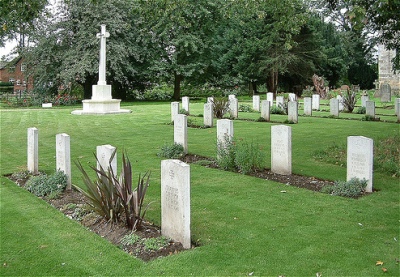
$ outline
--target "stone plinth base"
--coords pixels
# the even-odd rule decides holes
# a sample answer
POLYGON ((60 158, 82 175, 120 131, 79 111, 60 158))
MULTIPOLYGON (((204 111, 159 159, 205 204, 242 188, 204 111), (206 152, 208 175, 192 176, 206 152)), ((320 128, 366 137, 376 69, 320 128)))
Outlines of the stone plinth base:
POLYGON ((121 100, 117 99, 101 100, 95 100, 91 99, 93 100, 84 100, 82 101, 83 105, 83 110, 76 110, 71 113, 75 115, 92 114, 100 114, 98 115, 107 114, 131 113, 131 110, 125 109, 120 109, 120 104, 121 100))

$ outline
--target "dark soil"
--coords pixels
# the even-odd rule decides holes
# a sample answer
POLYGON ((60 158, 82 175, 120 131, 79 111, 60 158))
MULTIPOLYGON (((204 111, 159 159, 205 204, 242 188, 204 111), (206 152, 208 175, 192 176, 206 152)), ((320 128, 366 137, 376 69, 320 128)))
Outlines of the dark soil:
MULTIPOLYGON (((130 254, 145 261, 149 261, 153 259, 174 254, 184 250, 182 243, 171 241, 157 250, 151 250, 145 247, 143 243, 135 243, 131 245, 124 245, 120 242, 124 237, 133 233, 125 226, 124 222, 114 223, 108 221, 94 213, 90 208, 86 199, 82 194, 74 190, 64 192, 55 199, 42 198, 71 219, 78 221, 83 225, 100 236, 108 240, 130 254)), ((333 185, 333 181, 321 180, 316 178, 292 174, 293 175, 282 175, 276 174, 266 169, 251 173, 250 175, 260 178, 274 181, 293 186, 304 188, 315 191, 319 191, 324 185, 333 185)), ((161 237, 161 228, 149 222, 143 221, 141 229, 132 232, 143 240, 151 238, 157 238, 161 237)), ((201 164, 207 167, 214 168, 218 168, 215 161, 207 157, 189 154, 180 159, 185 162, 201 164)), ((19 186, 25 186, 26 179, 17 179, 7 176, 19 186)))

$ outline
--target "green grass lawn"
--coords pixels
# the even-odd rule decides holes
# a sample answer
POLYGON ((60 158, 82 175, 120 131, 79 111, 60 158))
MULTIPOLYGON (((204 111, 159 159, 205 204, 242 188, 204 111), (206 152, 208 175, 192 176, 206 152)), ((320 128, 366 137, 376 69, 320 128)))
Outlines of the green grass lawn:
MULTIPOLYGON (((374 172, 374 187, 378 192, 358 199, 352 199, 327 195, 235 173, 191 165, 191 239, 201 245, 194 249, 146 263, 130 256, 118 248, 72 221, 43 201, 15 185, 5 177, 1 177, 0 195, 1 223, 0 275, 40 276, 55 275, 79 276, 84 275, 149 276, 160 275, 229 275, 314 276, 318 271, 324 276, 381 276, 399 276, 399 266, 395 259, 400 259, 399 236, 399 179, 380 171, 374 172), (375 265, 378 260, 385 263, 381 266, 375 265), (388 269, 385 274, 381 267, 388 269)), ((131 109, 131 114, 100 116, 78 116, 69 114, 74 109, 81 109, 81 106, 49 109, 1 109, 1 175, 26 169, 27 127, 39 128, 39 169, 52 174, 55 169, 55 137, 59 132, 71 135, 71 159, 80 161, 86 167, 96 164, 93 155, 97 145, 110 144, 119 148, 119 169, 122 148, 126 150, 132 162, 134 176, 151 170, 151 182, 145 202, 154 201, 147 214, 147 219, 160 226, 160 159, 156 154, 165 143, 173 144, 173 126, 168 124, 170 120, 170 104, 165 102, 124 103, 123 107, 131 109)), ((329 111, 313 117, 300 116, 298 124, 292 124, 293 173, 333 180, 346 180, 346 169, 344 165, 324 163, 313 158, 315 151, 324 150, 332 144, 346 144, 346 136, 355 135, 366 136, 376 141, 399 133, 399 124, 395 124, 394 112, 379 106, 377 113, 387 114, 387 122, 361 121, 362 115, 351 115, 352 120, 325 118, 329 111)), ((234 120, 235 139, 259 142, 266 154, 265 166, 270 167, 270 127, 284 121, 288 116, 272 115, 274 123, 234 120)), ((207 129, 188 128, 188 147, 190 153, 215 157, 216 127, 207 129)), ((191 115, 203 114, 203 102, 191 103, 191 115)), ((82 185, 78 169, 72 165, 73 184, 82 185)), ((239 118, 258 119, 259 113, 239 113, 239 118)), ((191 121, 202 124, 202 118, 190 116, 191 121)), ((252 105, 249 97, 245 103, 252 105)))

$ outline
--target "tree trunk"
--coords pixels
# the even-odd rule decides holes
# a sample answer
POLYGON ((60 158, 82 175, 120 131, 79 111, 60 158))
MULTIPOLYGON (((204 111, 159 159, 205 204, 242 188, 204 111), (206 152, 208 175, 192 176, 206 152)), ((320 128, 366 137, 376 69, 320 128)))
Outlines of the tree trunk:
POLYGON ((85 81, 83 84, 84 94, 84 99, 91 99, 92 95, 92 85, 94 84, 95 78, 92 76, 86 76, 85 81))
POLYGON ((177 101, 181 100, 180 99, 180 93, 181 89, 180 85, 183 78, 183 76, 178 74, 175 71, 174 76, 174 92, 173 99, 177 101))
POLYGON ((267 82, 268 92, 273 92, 275 94, 277 93, 278 81, 278 71, 276 70, 271 70, 271 71, 267 79, 267 82))
POLYGON ((253 95, 257 95, 258 94, 257 87, 257 83, 255 81, 251 81, 252 91, 253 91, 253 95))

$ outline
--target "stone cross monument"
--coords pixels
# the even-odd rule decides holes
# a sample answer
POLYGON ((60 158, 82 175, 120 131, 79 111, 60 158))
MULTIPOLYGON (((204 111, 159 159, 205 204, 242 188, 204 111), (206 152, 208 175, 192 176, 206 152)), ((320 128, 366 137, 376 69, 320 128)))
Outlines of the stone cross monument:
POLYGON ((83 100, 83 110, 76 110, 71 113, 77 115, 86 114, 107 114, 126 113, 130 113, 130 110, 120 109, 120 104, 121 100, 117 99, 112 99, 111 90, 111 85, 107 85, 106 78, 106 38, 110 37, 109 32, 106 32, 106 25, 102 24, 101 27, 101 32, 96 35, 100 40, 100 46, 99 69, 99 79, 96 85, 92 85, 92 96, 90 100, 83 100))

